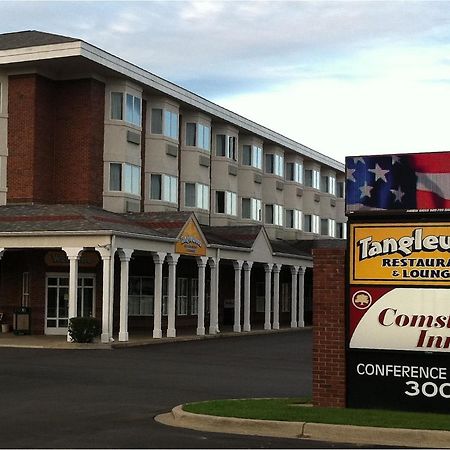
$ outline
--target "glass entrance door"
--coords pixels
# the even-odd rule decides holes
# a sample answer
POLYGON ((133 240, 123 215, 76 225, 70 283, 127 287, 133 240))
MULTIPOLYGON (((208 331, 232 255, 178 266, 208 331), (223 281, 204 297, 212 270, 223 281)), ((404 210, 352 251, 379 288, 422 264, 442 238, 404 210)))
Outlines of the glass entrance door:
MULTIPOLYGON (((45 334, 51 334, 62 335, 67 334, 68 329, 69 301, 69 276, 66 274, 47 275, 46 290, 47 294, 46 305, 45 334)), ((95 316, 95 279, 93 275, 88 275, 82 274, 78 279, 77 308, 78 316, 95 316)))

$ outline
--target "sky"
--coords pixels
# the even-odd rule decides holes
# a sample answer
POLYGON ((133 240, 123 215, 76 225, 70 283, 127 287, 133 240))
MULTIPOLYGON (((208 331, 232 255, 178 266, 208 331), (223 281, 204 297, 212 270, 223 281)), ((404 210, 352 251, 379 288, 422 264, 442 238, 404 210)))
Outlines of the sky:
POLYGON ((450 1, 280 1, 240 0, 210 1, 83 1, 79 2, 65 1, 0 1, 0 33, 32 29, 80 38, 256 122, 341 162, 349 155, 385 154, 450 150, 450 1))

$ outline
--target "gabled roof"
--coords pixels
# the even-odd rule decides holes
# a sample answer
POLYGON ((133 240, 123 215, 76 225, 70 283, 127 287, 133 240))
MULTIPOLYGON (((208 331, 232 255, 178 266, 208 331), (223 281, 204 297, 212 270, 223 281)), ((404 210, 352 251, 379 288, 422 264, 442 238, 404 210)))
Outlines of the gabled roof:
POLYGON ((200 226, 209 244, 222 246, 235 247, 252 248, 253 244, 262 228, 262 225, 251 226, 253 225, 243 226, 215 226, 213 227, 202 225, 200 226))
POLYGON ((0 34, 0 50, 4 50, 28 47, 56 44, 79 41, 79 39, 48 33, 32 30, 0 34))

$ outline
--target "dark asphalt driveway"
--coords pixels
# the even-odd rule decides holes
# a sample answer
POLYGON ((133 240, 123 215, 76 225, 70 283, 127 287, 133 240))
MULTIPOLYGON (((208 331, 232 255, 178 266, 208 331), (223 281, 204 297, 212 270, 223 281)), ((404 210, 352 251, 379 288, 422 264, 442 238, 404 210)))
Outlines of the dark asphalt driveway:
POLYGON ((301 330, 285 333, 165 344, 116 350, 47 350, 0 348, 0 447, 19 448, 252 448, 324 447, 328 444, 305 441, 206 433, 164 426, 153 421, 155 415, 168 411, 174 406, 185 402, 222 398, 303 396, 311 394, 311 330, 301 330))

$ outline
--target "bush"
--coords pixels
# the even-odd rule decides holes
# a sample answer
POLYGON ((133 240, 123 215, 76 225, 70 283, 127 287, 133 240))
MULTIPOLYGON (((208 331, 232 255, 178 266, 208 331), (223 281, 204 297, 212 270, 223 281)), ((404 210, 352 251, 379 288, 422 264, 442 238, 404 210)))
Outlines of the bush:
POLYGON ((68 331, 69 335, 74 342, 81 343, 91 343, 93 339, 101 334, 101 329, 100 322, 96 318, 90 317, 74 317, 70 318, 68 331))

